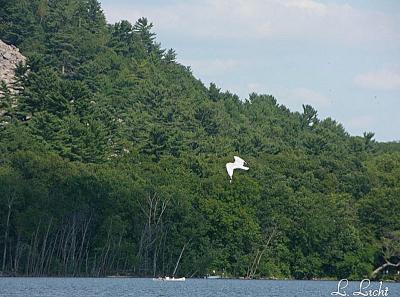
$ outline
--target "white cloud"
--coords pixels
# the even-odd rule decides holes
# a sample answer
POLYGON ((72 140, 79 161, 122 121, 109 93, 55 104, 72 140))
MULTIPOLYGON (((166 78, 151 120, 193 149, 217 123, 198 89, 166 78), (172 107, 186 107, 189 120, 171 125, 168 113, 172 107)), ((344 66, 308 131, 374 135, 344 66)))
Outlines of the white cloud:
POLYGON ((319 111, 326 108, 332 104, 332 99, 320 92, 309 88, 303 87, 296 88, 287 90, 283 89, 279 89, 273 90, 272 94, 275 94, 278 101, 289 107, 292 110, 302 111, 302 104, 308 104, 314 107, 319 111))
POLYGON ((372 44, 376 46, 400 46, 399 15, 388 15, 374 11, 358 10, 347 4, 340 5, 309 0, 207 0, 203 1, 176 1, 172 3, 155 5, 135 3, 135 5, 121 4, 104 5, 105 13, 109 21, 114 22, 124 18, 133 22, 142 16, 148 17, 156 26, 156 31, 183 37, 188 37, 200 39, 257 40, 298 40, 310 42, 331 43, 344 43, 349 45, 372 44))
POLYGON ((375 122, 375 118, 371 116, 367 115, 359 115, 361 116, 356 116, 351 118, 347 121, 347 125, 346 126, 351 129, 362 130, 366 131, 367 130, 374 126, 375 122))
POLYGON ((327 12, 327 6, 318 2, 309 0, 291 0, 293 1, 288 1, 284 2, 284 5, 288 7, 294 7, 302 9, 312 13, 320 14, 321 15, 325 15, 327 12))
POLYGON ((197 76, 203 77, 216 76, 223 75, 234 70, 241 65, 241 60, 231 59, 220 59, 178 59, 181 64, 190 66, 197 76))
POLYGON ((247 87, 246 90, 248 94, 253 93, 263 94, 267 94, 269 93, 268 89, 264 84, 255 82, 250 82, 252 83, 248 83, 246 87, 247 87))
POLYGON ((400 90, 400 71, 391 70, 387 69, 381 69, 383 70, 369 72, 367 73, 357 75, 354 79, 355 84, 361 87, 370 89, 383 90, 400 90))
POLYGON ((291 93, 295 100, 299 101, 305 104, 308 104, 319 107, 328 105, 331 101, 332 100, 328 97, 320 93, 310 89, 304 88, 295 88, 291 93))
POLYGON ((312 89, 304 87, 300 87, 292 89, 285 89, 281 87, 279 88, 274 87, 270 88, 264 84, 259 82, 251 82, 246 85, 246 90, 248 93, 255 92, 259 94, 271 94, 277 99, 279 103, 284 104, 292 110, 302 111, 302 104, 308 104, 313 106, 318 110, 325 109, 331 105, 333 101, 330 97, 327 96, 322 93, 312 89))

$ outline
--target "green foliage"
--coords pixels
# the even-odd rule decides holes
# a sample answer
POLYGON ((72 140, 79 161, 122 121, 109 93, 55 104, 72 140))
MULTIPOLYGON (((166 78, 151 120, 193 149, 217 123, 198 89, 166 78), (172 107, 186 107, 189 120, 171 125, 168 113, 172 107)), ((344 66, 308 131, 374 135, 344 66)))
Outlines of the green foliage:
POLYGON ((211 83, 208 88, 192 75, 190 68, 177 63, 175 50, 166 51, 157 43, 152 23, 141 17, 134 25, 125 20, 108 26, 97 0, 0 0, 0 39, 19 46, 28 59, 29 68, 19 67, 18 74, 21 92, 13 96, 2 84, 3 97, 0 108, 8 110, 0 120, 0 247, 2 251, 2 272, 17 275, 91 275, 124 274, 146 276, 172 274, 179 256, 183 254, 176 274, 190 276, 202 276, 213 271, 227 275, 259 277, 330 278, 363 278, 385 261, 382 251, 386 239, 399 230, 400 160, 398 143, 381 144, 373 140, 374 133, 365 133, 363 137, 350 137, 341 124, 329 118, 320 121, 313 106, 305 105, 302 113, 291 112, 271 95, 250 94, 245 101, 211 83), (235 172, 233 183, 229 184, 224 166, 237 153, 249 162, 249 172, 235 172))

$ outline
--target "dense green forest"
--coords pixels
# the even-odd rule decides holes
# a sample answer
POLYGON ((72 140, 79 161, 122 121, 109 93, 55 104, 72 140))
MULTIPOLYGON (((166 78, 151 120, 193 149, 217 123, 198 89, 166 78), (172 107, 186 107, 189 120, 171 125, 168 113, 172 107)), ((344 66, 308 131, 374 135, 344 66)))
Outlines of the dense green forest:
POLYGON ((365 133, 363 137, 350 136, 341 125, 332 119, 319 119, 315 109, 305 104, 303 112, 292 112, 270 95, 251 94, 245 99, 221 90, 214 84, 206 86, 192 74, 190 67, 179 64, 173 49, 165 50, 157 41, 151 23, 143 17, 134 24, 125 21, 108 25, 97 0, 0 0, 0 39, 19 48, 28 59, 27 66, 20 65, 17 70, 19 94, 9 93, 3 83, 0 104, 7 111, 0 120, 0 270, 5 275, 101 276, 118 274, 140 276, 173 275, 200 277, 213 272, 234 277, 299 278, 399 278, 400 242, 400 143, 376 143, 373 133, 365 133), (236 172, 231 185, 224 166, 237 154, 248 162, 250 171, 236 172))

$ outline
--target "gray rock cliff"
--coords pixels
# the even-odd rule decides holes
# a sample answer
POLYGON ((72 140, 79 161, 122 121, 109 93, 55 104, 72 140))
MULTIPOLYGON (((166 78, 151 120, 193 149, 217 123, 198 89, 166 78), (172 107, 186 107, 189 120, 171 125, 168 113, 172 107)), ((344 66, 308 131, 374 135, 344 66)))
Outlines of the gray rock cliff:
MULTIPOLYGON (((15 72, 16 68, 20 63, 25 64, 27 59, 19 51, 19 49, 12 45, 9 45, 0 40, 0 84, 5 83, 7 87, 11 94, 18 92, 18 89, 16 85, 15 72)), ((3 107, 2 100, 4 100, 4 93, 0 88, 0 116, 2 116, 6 113, 3 107)), ((17 104, 13 100, 12 105, 17 104)))

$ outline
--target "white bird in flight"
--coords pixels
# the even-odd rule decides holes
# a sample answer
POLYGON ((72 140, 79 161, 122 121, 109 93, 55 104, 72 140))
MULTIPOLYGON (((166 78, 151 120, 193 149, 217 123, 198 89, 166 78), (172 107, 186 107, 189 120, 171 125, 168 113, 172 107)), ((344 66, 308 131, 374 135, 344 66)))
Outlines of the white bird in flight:
POLYGON ((244 160, 237 156, 234 156, 235 162, 233 163, 227 163, 226 165, 226 169, 228 174, 230 178, 230 184, 232 181, 233 173, 235 169, 239 169, 248 170, 249 168, 244 166, 244 164, 247 164, 244 160))

